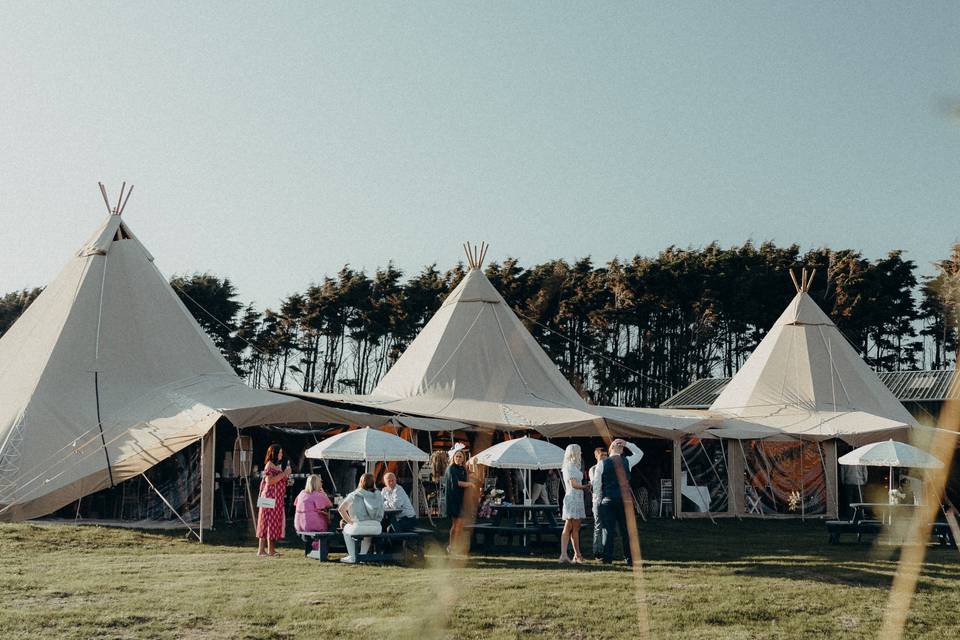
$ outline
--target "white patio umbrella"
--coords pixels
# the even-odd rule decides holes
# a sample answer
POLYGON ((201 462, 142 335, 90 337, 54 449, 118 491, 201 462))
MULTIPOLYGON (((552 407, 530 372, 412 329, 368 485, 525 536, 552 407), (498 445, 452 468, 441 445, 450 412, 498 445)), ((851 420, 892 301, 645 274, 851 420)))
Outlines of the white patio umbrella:
MULTIPOLYGON (((340 433, 312 446, 305 453, 306 457, 315 459, 332 460, 364 461, 366 469, 370 462, 404 461, 412 463, 429 461, 429 455, 405 439, 390 433, 367 427, 340 433)), ((413 471, 415 493, 418 487, 416 468, 413 471)))
POLYGON ((564 449, 545 441, 524 436, 520 438, 505 441, 489 448, 472 457, 471 462, 497 468, 518 469, 525 471, 525 494, 529 496, 530 475, 529 470, 557 469, 563 467, 564 449))
MULTIPOLYGON (((504 441, 487 449, 472 457, 470 461, 492 467, 510 469, 518 469, 524 471, 524 493, 526 498, 531 495, 531 470, 557 469, 563 467, 565 450, 546 441, 525 437, 504 441)), ((526 524, 526 512, 522 518, 526 524)))
POLYGON ((471 461, 488 466, 502 468, 532 470, 551 469, 562 468, 565 450, 546 441, 525 437, 505 441, 489 448, 472 457, 471 461))
POLYGON ((429 460, 429 455, 408 441, 393 434, 366 427, 366 428, 347 431, 329 438, 307 449, 305 455, 310 458, 361 461, 400 461, 423 462, 429 460))
POLYGON ((908 444, 891 440, 869 444, 858 448, 842 456, 838 460, 839 464, 850 466, 877 466, 889 468, 889 490, 893 491, 893 468, 942 468, 944 463, 934 456, 923 450, 908 444))

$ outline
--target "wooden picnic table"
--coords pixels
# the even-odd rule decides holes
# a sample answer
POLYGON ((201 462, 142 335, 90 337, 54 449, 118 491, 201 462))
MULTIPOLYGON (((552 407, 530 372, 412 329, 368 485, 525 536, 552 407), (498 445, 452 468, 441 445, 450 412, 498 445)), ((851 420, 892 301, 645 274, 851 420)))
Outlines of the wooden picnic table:
MULTIPOLYGON (((358 543, 364 537, 371 537, 375 543, 371 553, 357 555, 357 563, 370 562, 402 564, 407 561, 412 553, 417 560, 423 561, 425 540, 433 535, 433 531, 419 528, 406 532, 388 531, 388 526, 396 521, 397 517, 401 514, 401 510, 391 509, 385 510, 382 522, 382 533, 378 535, 363 536, 363 535, 354 536, 358 543)), ((331 509, 329 516, 330 530, 326 532, 297 532, 304 545, 304 555, 311 553, 313 541, 318 541, 320 560, 327 561, 331 541, 341 543, 343 536, 340 514, 336 509, 331 509)))
POLYGON ((474 547, 480 547, 485 551, 491 551, 495 546, 500 549, 523 553, 529 552, 531 545, 540 545, 544 543, 544 536, 556 537, 558 540, 564 526, 559 521, 559 506, 554 504, 502 504, 492 505, 493 515, 489 521, 467 525, 472 532, 472 543, 474 547), (496 540, 497 535, 508 539, 507 545, 497 545, 496 540))
POLYGON ((855 513, 860 510, 862 514, 861 519, 866 519, 867 513, 872 513, 878 516, 882 523, 888 525, 892 524, 895 514, 898 519, 903 515, 911 519, 915 510, 922 505, 910 503, 877 503, 857 502, 855 503, 850 503, 850 507, 854 509, 855 513))
POLYGON ((500 525, 504 519, 511 520, 524 520, 531 528, 544 525, 559 526, 558 518, 560 511, 559 505, 551 504, 500 504, 502 505, 491 505, 494 512, 492 522, 496 525, 500 525), (526 515, 529 519, 522 518, 526 515))
MULTIPOLYGON (((853 509, 853 515, 850 521, 840 520, 826 521, 830 544, 838 544, 843 533, 857 534, 858 543, 865 534, 876 536, 892 524, 894 519, 903 517, 912 518, 916 510, 924 506, 910 503, 874 503, 859 502, 849 504, 853 509), (881 519, 867 519, 868 515, 879 515, 881 519)), ((931 535, 942 545, 951 545, 956 544, 948 517, 947 521, 934 520, 931 524, 931 535)), ((892 536, 886 540, 888 543, 901 544, 905 541, 901 538, 903 532, 894 528, 890 530, 892 536)))

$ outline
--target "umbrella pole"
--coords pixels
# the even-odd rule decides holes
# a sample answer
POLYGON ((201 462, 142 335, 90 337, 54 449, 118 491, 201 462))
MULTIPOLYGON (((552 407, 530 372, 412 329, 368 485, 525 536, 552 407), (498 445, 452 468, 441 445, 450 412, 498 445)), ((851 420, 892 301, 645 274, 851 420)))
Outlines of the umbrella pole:
MULTIPOLYGON (((525 470, 526 476, 526 496, 532 506, 533 501, 532 498, 532 474, 530 469, 525 470)), ((527 525, 527 510, 523 509, 523 525, 525 529, 527 525)), ((528 544, 527 536, 525 534, 523 538, 525 549, 528 544)))

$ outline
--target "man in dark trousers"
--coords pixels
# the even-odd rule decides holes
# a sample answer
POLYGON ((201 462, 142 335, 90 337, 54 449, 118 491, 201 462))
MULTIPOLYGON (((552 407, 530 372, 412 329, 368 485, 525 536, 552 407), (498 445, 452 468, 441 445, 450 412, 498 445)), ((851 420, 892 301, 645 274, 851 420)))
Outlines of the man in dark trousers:
POLYGON ((621 438, 612 442, 609 447, 609 457, 598 463, 593 484, 594 497, 598 506, 603 546, 602 559, 604 564, 610 564, 613 558, 614 538, 615 529, 619 529, 626 565, 632 565, 632 557, 626 519, 628 511, 631 515, 635 512, 629 483, 630 467, 624 454, 630 455, 629 449, 625 453, 626 444, 621 438))

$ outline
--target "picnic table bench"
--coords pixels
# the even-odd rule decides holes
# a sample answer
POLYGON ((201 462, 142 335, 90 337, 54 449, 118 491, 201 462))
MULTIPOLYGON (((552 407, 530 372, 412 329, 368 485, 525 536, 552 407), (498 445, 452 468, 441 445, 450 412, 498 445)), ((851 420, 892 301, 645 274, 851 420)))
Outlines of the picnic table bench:
POLYGON ((841 535, 847 533, 857 534, 857 543, 862 541, 863 534, 877 535, 882 531, 882 523, 878 520, 872 520, 858 519, 855 517, 850 520, 830 520, 825 523, 827 528, 830 544, 839 544, 841 535))
MULTIPOLYGON (((894 512, 911 512, 917 505, 857 503, 851 503, 854 510, 851 520, 830 520, 825 523, 827 528, 830 544, 839 544, 841 535, 847 533, 856 534, 858 543, 862 541, 863 535, 867 534, 876 536, 880 534, 885 524, 892 524, 894 512), (863 517, 868 509, 881 514, 882 520, 868 519, 863 517)), ((948 523, 944 521, 934 521, 931 527, 931 536, 937 540, 941 545, 948 546, 957 544, 948 523)))
POLYGON ((931 533, 933 537, 937 539, 942 546, 957 546, 957 542, 954 538, 953 533, 948 522, 944 521, 937 521, 933 523, 931 533))
POLYGON ((472 531, 471 546, 475 548, 479 547, 488 553, 496 544, 497 535, 508 539, 508 545, 497 545, 499 549, 515 552, 528 552, 531 546, 544 544, 544 536, 555 537, 558 541, 564 527, 558 519, 559 506, 548 504, 516 505, 502 504, 493 506, 494 511, 493 518, 488 522, 479 522, 465 527, 472 531))
POLYGON ((558 525, 523 526, 517 525, 498 525, 491 523, 477 523, 467 526, 472 530, 474 546, 479 547, 485 552, 490 552, 496 543, 496 536, 506 537, 509 541, 508 545, 497 547, 513 551, 527 551, 531 545, 540 545, 544 543, 544 536, 560 537, 563 527, 558 525), (526 540, 526 544, 522 544, 521 540, 526 540))
MULTIPOLYGON (((357 554, 357 562, 405 564, 410 556, 421 562, 424 558, 424 539, 434 534, 432 530, 418 528, 409 532, 383 532, 377 535, 357 535, 353 537, 359 546, 363 538, 371 537, 373 553, 357 554)), ((329 561, 330 540, 343 541, 343 530, 320 532, 296 532, 304 544, 304 556, 309 555, 313 549, 313 542, 317 541, 319 559, 324 562, 329 561)))

